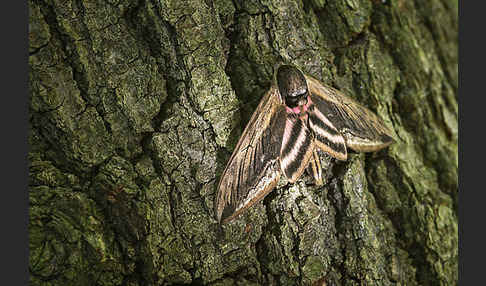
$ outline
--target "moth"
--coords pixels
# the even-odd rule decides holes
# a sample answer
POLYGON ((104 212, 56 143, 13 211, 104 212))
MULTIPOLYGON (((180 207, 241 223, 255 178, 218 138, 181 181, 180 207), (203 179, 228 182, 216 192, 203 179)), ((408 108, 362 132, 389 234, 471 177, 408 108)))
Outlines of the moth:
POLYGON ((307 167, 317 184, 322 185, 322 173, 317 150, 322 150, 338 160, 347 160, 347 148, 360 152, 370 152, 382 149, 394 142, 390 131, 374 113, 334 88, 324 85, 314 78, 303 73, 296 67, 289 65, 280 65, 274 77, 274 83, 263 97, 244 130, 221 176, 215 200, 215 212, 218 222, 226 223, 234 219, 250 207, 260 201, 274 189, 283 174, 291 184, 296 182, 307 167))

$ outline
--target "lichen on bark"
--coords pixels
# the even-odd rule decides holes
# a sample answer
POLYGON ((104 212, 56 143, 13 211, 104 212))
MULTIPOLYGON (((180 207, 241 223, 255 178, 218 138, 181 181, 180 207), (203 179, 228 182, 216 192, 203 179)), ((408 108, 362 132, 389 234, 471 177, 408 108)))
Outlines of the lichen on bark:
POLYGON ((199 1, 189 0, 133 1, 29 0, 29 89, 30 93, 29 172, 29 265, 31 285, 323 285, 455 285, 458 279, 458 205, 457 0, 408 1, 320 0, 199 1), (275 65, 283 61, 294 64, 328 85, 334 86, 377 113, 394 132, 397 143, 377 153, 352 153, 345 163, 320 154, 326 182, 318 188, 307 175, 291 186, 283 178, 276 189, 234 222, 220 227, 214 218, 213 205, 218 179, 258 101, 271 84, 275 65))

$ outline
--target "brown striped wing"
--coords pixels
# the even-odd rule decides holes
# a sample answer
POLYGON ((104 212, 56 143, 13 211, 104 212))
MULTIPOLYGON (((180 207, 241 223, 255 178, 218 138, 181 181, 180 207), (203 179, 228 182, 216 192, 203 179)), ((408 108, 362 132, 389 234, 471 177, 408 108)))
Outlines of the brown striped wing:
POLYGON ((332 156, 340 160, 347 160, 347 152, 345 139, 342 135, 336 128, 327 118, 324 114, 322 110, 315 102, 309 109, 309 123, 310 129, 314 132, 315 136, 315 140, 317 147, 326 152, 332 156))
POLYGON ((314 138, 306 123, 304 119, 289 113, 286 120, 284 133, 283 134, 280 155, 280 165, 283 172, 290 182, 293 183, 299 178, 309 163, 309 161, 312 157, 314 150, 314 138))
POLYGON ((277 184, 281 174, 279 160, 281 141, 285 126, 286 112, 277 89, 273 86, 263 97, 241 136, 233 153, 221 177, 215 202, 215 211, 217 220, 224 223, 232 220, 248 208, 264 198, 277 184))
POLYGON ((320 122, 329 127, 329 121, 333 126, 344 138, 346 146, 356 151, 369 152, 381 149, 389 145, 394 142, 390 130, 384 125, 383 121, 372 112, 365 107, 333 88, 321 84, 318 80, 306 75, 306 79, 309 89, 309 93, 315 109, 326 118, 327 122, 320 122))

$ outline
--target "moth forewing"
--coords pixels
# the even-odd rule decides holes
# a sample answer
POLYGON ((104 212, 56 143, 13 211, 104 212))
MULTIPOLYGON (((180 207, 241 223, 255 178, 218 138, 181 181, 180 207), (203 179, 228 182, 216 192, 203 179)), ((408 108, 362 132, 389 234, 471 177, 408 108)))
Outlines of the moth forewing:
POLYGON ((282 135, 285 127, 285 109, 282 104, 278 91, 272 87, 263 97, 244 130, 224 170, 219 183, 215 203, 215 212, 217 220, 225 222, 229 221, 246 209, 260 200, 272 189, 280 177, 280 169, 278 165, 282 135))
POLYGON ((281 174, 277 159, 268 164, 267 168, 264 172, 263 176, 258 180, 256 185, 248 190, 248 194, 244 198, 244 200, 240 200, 240 203, 234 208, 225 208, 222 213, 218 219, 218 220, 223 222, 221 223, 226 223, 232 220, 238 216, 252 206, 257 203, 261 200, 270 192, 274 189, 280 179, 281 174))
POLYGON ((356 151, 363 152, 367 152, 376 151, 386 147, 394 142, 391 131, 385 125, 381 119, 371 111, 332 87, 326 86, 310 76, 306 76, 306 80, 308 84, 310 96, 317 110, 319 110, 329 122, 331 122, 344 138, 346 146, 356 151))

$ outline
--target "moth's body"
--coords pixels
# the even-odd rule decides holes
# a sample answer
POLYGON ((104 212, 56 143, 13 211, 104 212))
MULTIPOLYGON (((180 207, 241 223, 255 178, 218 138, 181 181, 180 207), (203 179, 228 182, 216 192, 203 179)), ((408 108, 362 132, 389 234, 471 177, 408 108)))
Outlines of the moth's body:
POLYGON ((264 198, 277 184, 282 174, 293 184, 308 166, 317 184, 322 184, 322 174, 317 151, 319 149, 340 160, 347 160, 347 147, 357 151, 375 151, 385 147, 393 142, 390 132, 376 115, 336 90, 325 86, 310 76, 306 76, 299 70, 292 66, 284 65, 279 67, 276 76, 276 82, 264 96, 245 129, 221 177, 215 204, 215 209, 217 220, 224 223, 232 220, 251 206, 264 198))

